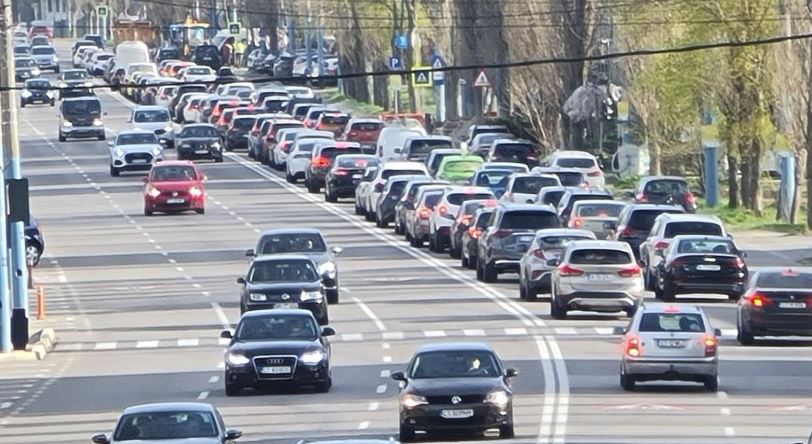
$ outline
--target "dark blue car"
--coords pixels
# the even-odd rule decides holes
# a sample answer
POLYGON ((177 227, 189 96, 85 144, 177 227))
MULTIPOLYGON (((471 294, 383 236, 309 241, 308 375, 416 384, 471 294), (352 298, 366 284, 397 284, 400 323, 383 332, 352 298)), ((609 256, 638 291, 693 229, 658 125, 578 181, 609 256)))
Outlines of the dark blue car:
POLYGON ((26 224, 24 234, 25 238, 26 260, 34 266, 37 266, 45 249, 45 243, 43 235, 38 222, 33 216, 31 216, 28 224, 26 224))

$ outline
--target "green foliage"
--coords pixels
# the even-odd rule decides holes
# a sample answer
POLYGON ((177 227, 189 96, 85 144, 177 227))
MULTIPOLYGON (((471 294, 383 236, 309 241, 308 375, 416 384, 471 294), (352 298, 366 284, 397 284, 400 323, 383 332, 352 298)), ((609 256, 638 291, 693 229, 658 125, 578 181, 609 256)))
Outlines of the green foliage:
POLYGON ((710 214, 718 216, 725 224, 727 228, 734 231, 751 230, 759 230, 772 231, 790 234, 805 234, 806 230, 804 224, 792 224, 776 221, 777 208, 771 206, 765 209, 763 216, 756 215, 753 211, 741 208, 735 209, 731 209, 725 206, 711 208, 703 206, 700 207, 699 212, 703 214, 710 214))

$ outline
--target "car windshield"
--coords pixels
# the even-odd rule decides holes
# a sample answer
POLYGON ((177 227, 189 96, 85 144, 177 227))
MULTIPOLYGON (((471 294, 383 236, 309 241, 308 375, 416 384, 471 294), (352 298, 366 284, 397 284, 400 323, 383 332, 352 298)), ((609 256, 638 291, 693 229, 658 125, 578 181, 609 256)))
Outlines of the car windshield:
POLYGON ((424 196, 423 201, 423 206, 429 209, 433 209, 437 205, 441 199, 443 193, 440 191, 436 191, 434 192, 428 193, 424 196))
POLYGON ((322 115, 320 119, 321 123, 331 125, 342 125, 340 126, 346 125, 349 120, 349 116, 343 115, 330 115, 324 114, 326 115, 322 115))
POLYGON ((610 249, 578 249, 571 253, 569 261, 571 264, 586 265, 620 265, 629 264, 633 262, 631 255, 625 251, 610 249))
POLYGON ((562 186, 580 186, 585 180, 583 174, 578 172, 552 172, 557 176, 558 176, 562 186))
POLYGON ((238 118, 233 120, 232 127, 242 130, 250 130, 253 126, 255 122, 255 118, 238 118))
POLYGON ((393 180, 388 183, 388 194, 391 196, 402 196, 403 193, 408 182, 408 180, 393 180))
POLYGON ((219 133, 215 128, 207 126, 203 126, 199 127, 189 127, 183 128, 179 135, 180 138, 215 138, 219 137, 219 133))
POLYGON ((190 75, 209 75, 213 74, 213 72, 210 68, 206 67, 189 67, 185 72, 185 74, 190 75))
POLYGON ((668 332, 695 333, 704 332, 706 329, 701 315, 697 313, 644 313, 641 318, 639 328, 639 332, 668 332))
POLYGON ((32 59, 16 59, 15 62, 15 67, 19 68, 34 67, 36 66, 36 62, 32 59))
POLYGON ((284 259, 286 260, 260 261, 254 261, 249 271, 247 281, 253 283, 288 282, 312 282, 320 279, 317 271, 310 260, 300 260, 296 259, 292 260, 284 259))
POLYGON ((49 46, 44 46, 46 47, 33 47, 31 52, 35 55, 51 55, 55 54, 55 50, 54 48, 49 46))
POLYGON ((31 89, 46 89, 50 87, 50 83, 46 80, 36 80, 32 81, 26 82, 26 88, 31 89))
POLYGON ((585 169, 592 168, 596 166, 595 160, 590 158, 584 158, 575 157, 571 158, 560 158, 556 161, 556 165, 562 168, 576 168, 585 169))
POLYGON ((677 214, 682 213, 682 211, 674 210, 662 211, 664 210, 644 210, 636 210, 628 217, 628 226, 634 230, 647 232, 650 231, 654 224, 655 220, 659 215, 664 213, 677 214))
POLYGON ((248 316, 243 318, 240 322, 235 335, 237 341, 244 341, 292 340, 315 340, 318 336, 318 330, 313 320, 309 316, 297 315, 274 314, 265 316, 248 316))
POLYGON ((65 71, 62 75, 63 80, 79 80, 84 79, 88 77, 86 73, 87 72, 75 70, 70 70, 72 71, 65 71))
POLYGON ((160 57, 166 59, 174 59, 180 57, 180 53, 179 50, 175 49, 161 49, 160 52, 160 57))
POLYGON ((411 155, 417 154, 422 155, 430 154, 433 149, 453 148, 452 142, 444 139, 415 139, 410 142, 409 153, 411 155))
POLYGON ((387 179, 394 176, 406 175, 425 176, 425 172, 422 170, 384 170, 381 174, 381 179, 387 179))
POLYGON ((736 252, 736 248, 731 241, 723 240, 688 239, 680 240, 677 250, 678 253, 717 254, 733 254, 736 252))
POLYGON ((168 110, 145 110, 143 111, 136 111, 134 115, 133 121, 139 123, 153 123, 170 122, 170 116, 168 110))
POLYGON ((478 186, 492 186, 501 185, 506 186, 506 181, 502 180, 514 173, 513 171, 503 170, 486 170, 478 173, 475 185, 478 186))
POLYGON ((559 205, 561 199, 566 192, 563 190, 556 190, 550 191, 544 193, 539 203, 549 205, 556 207, 559 205))
POLYGON ((459 153, 437 153, 432 155, 430 164, 429 165, 429 169, 433 171, 437 170, 441 164, 443 159, 450 156, 455 155, 459 155, 459 153))
POLYGON ((30 48, 27 46, 15 46, 14 49, 14 53, 15 55, 22 54, 26 54, 30 53, 30 48))
POLYGON ((540 246, 545 249, 559 249, 564 247, 566 243, 573 241, 580 240, 585 240, 594 239, 594 237, 583 236, 573 235, 563 235, 555 236, 545 235, 540 237, 539 242, 540 246))
POLYGON ((688 221, 684 222, 674 222, 668 223, 665 229, 664 236, 666 238, 672 238, 679 235, 686 235, 693 234, 700 235, 719 236, 723 235, 722 228, 719 224, 711 222, 688 221))
POLYGON ((326 148, 321 150, 321 156, 329 159, 333 159, 340 155, 345 154, 364 154, 362 149, 359 147, 351 147, 343 148, 333 147, 331 148, 326 148))
POLYGON ((377 158, 370 157, 364 156, 350 156, 342 155, 337 157, 337 166, 341 168, 356 169, 365 169, 369 167, 377 164, 377 158))
POLYGON ((497 145, 494 149, 494 156, 499 158, 512 159, 519 161, 523 161, 534 154, 534 150, 532 145, 520 143, 505 143, 497 145))
POLYGON ((321 235, 317 233, 291 233, 289 234, 275 234, 262 237, 258 251, 259 254, 301 253, 326 252, 326 245, 321 235))
POLYGON ((500 139, 511 138, 513 135, 506 133, 495 133, 491 134, 483 134, 477 137, 477 139, 474 143, 478 145, 491 145, 495 140, 500 139))
POLYGON ((119 134, 116 140, 116 146, 125 145, 150 144, 158 144, 158 139, 154 133, 125 133, 123 134, 119 134))
POLYGON ((526 211, 510 211, 504 214, 501 224, 501 229, 516 230, 537 230, 547 228, 558 228, 560 225, 558 218, 554 213, 547 211, 537 211, 530 210, 526 211))
POLYGON ((297 143, 294 149, 294 151, 305 153, 311 153, 318 143, 312 140, 308 141, 309 140, 304 140, 297 143))
POLYGON ((178 440, 196 438, 216 438, 218 434, 218 429, 215 418, 211 412, 205 411, 156 411, 150 412, 137 413, 124 415, 119 422, 114 435, 114 442, 135 441, 168 440, 178 440))
POLYGON ((492 199, 495 197, 490 193, 454 193, 448 195, 446 199, 450 204, 458 206, 466 201, 473 200, 479 200, 492 199))
POLYGON ((414 379, 453 378, 495 378, 501 376, 500 367, 494 355, 488 351, 472 350, 451 350, 447 351, 436 351, 420 353, 414 359, 410 367, 410 377, 414 379))
POLYGON ((64 101, 62 105, 62 112, 66 115, 92 115, 97 116, 101 114, 101 103, 97 100, 73 100, 69 101, 64 101))
POLYGON ((802 289, 807 290, 812 288, 812 273, 799 271, 794 269, 788 269, 780 272, 768 271, 763 271, 758 273, 754 287, 761 288, 788 289, 802 289))
POLYGON ((686 182, 679 180, 655 180, 647 183, 644 188, 644 194, 678 195, 688 193, 688 186, 686 182))
POLYGON ((480 229, 483 229, 489 226, 490 221, 492 217, 493 211, 483 211, 478 217, 476 221, 475 226, 480 229))
POLYGON ((152 173, 152 180, 156 182, 179 181, 188 181, 197 180, 197 175, 193 166, 174 165, 172 166, 166 166, 154 167, 152 173))
POLYGON ((380 130, 383 126, 383 124, 379 122, 360 122, 358 123, 354 123, 351 128, 352 131, 368 132, 380 130))
POLYGON ((217 47, 213 46, 198 46, 195 50, 195 57, 199 57, 203 58, 207 57, 211 58, 215 58, 219 57, 217 47))
POLYGON ((536 194, 544 187, 559 186, 560 184, 558 179, 553 177, 533 176, 517 177, 513 182, 512 191, 513 193, 528 194, 536 194))
POLYGON ((605 203, 593 203, 579 204, 575 213, 578 216, 583 217, 618 218, 625 205, 621 203, 615 203, 607 202, 605 203))

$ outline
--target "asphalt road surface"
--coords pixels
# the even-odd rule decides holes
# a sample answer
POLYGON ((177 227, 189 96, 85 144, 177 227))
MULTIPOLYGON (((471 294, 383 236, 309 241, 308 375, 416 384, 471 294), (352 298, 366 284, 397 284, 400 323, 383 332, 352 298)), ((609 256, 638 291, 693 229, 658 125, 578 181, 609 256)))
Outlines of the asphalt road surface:
MULTIPOLYGON (((143 217, 141 173, 126 173, 116 179, 108 175, 108 147, 104 141, 57 142, 56 108, 32 106, 19 111, 24 174, 32 180, 32 212, 42 222, 48 251, 34 277, 47 288, 49 317, 35 325, 56 327, 60 341, 57 350, 40 363, 0 363, 0 444, 88 442, 92 434, 110 431, 119 412, 126 406, 146 402, 206 400, 220 408, 229 426, 244 431, 242 442, 291 443, 303 438, 395 436, 397 428, 397 387, 387 376, 402 369, 417 345, 439 341, 485 341, 493 345, 506 362, 522 371, 515 384, 516 443, 789 443, 806 437, 812 422, 812 349, 807 341, 775 341, 749 348, 735 344, 735 305, 720 299, 679 298, 681 303, 698 303, 710 314, 715 327, 723 329, 719 393, 707 393, 697 384, 642 384, 635 393, 623 392, 619 385, 619 338, 612 335, 612 327, 625 325, 626 318, 578 313, 563 321, 551 320, 548 302, 519 302, 516 276, 504 275, 493 286, 476 282, 472 271, 461 269, 458 261, 409 247, 405 241, 354 216, 351 203, 328 204, 281 179, 277 173, 248 161, 243 153, 229 154, 225 163, 201 165, 209 177, 207 214, 143 217), (234 280, 248 269, 244 250, 252 247, 260 230, 290 226, 321 228, 331 243, 345 249, 339 260, 342 283, 341 305, 331 306, 331 321, 338 333, 333 340, 334 389, 324 395, 309 391, 263 392, 226 399, 223 388, 221 331, 239 320, 238 289, 234 280)), ((741 245, 750 246, 751 265, 789 264, 811 252, 789 245, 779 251, 770 239, 737 238, 741 245)), ((125 127, 131 104, 116 94, 100 91, 109 137, 125 127)))

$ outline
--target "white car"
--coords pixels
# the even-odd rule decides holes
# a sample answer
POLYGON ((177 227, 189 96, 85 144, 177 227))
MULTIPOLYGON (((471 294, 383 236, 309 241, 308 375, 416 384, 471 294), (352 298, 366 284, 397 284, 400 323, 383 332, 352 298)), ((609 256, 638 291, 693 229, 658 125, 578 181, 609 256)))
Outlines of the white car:
POLYGON ((80 46, 77 50, 72 57, 72 64, 73 68, 78 68, 82 67, 82 62, 84 57, 88 51, 93 52, 97 52, 101 50, 95 46, 80 46))
POLYGON ((619 217, 622 211, 626 208, 628 204, 624 202, 605 200, 579 200, 574 203, 568 223, 569 228, 583 229, 588 230, 594 233, 598 239, 608 239, 612 236, 619 217))
POLYGON ((293 63, 292 73, 292 77, 305 77, 310 75, 313 70, 318 70, 318 55, 312 55, 309 60, 311 61, 308 64, 308 59, 306 55, 304 55, 296 58, 293 63))
POLYGON ((577 240, 596 240, 594 233, 584 230, 553 228, 538 230, 533 241, 521 259, 519 265, 519 275, 520 299, 531 301, 536 301, 538 293, 548 293, 550 289, 550 279, 555 266, 548 263, 552 259, 558 259, 563 249, 567 243, 577 240))
POLYGON ((488 170, 493 169, 498 170, 505 169, 513 171, 519 173, 526 173, 530 172, 529 167, 525 164, 513 162, 487 162, 481 165, 480 170, 488 170))
POLYGON ((92 437, 92 443, 97 444, 138 443, 148 442, 154 444, 232 444, 243 435, 240 431, 226 428, 221 413, 209 403, 175 402, 177 403, 160 403, 139 405, 126 408, 118 420, 112 434, 99 434, 92 437))
POLYGON ((149 171, 154 163, 163 160, 163 148, 154 132, 146 130, 128 130, 119 132, 115 140, 109 142, 110 156, 110 176, 117 177, 123 171, 137 170, 144 171, 149 171))
POLYGON ((314 138, 294 140, 293 146, 288 155, 286 165, 286 179, 288 183, 295 183, 300 179, 304 179, 306 170, 310 162, 314 148, 323 144, 331 143, 330 139, 314 138))
MULTIPOLYGON (((154 101, 155 106, 163 106, 168 108, 173 99, 179 85, 167 84, 158 88, 154 101)), ((166 79, 166 78, 161 81, 167 83, 174 83, 179 81, 172 79, 166 79)))
POLYGON ((427 136, 425 129, 412 128, 408 128, 398 125, 390 125, 383 128, 380 132, 376 143, 377 149, 377 154, 383 162, 400 159, 405 142, 412 137, 427 136))
POLYGON ((459 214, 461 206, 465 201, 474 200, 494 200, 495 196, 491 190, 484 187, 462 186, 449 187, 443 195, 441 199, 430 216, 429 237, 429 250, 436 252, 443 252, 445 248, 450 246, 451 227, 459 214))
POLYGON ((372 182, 368 193, 360 200, 361 206, 365 212, 367 218, 370 222, 375 220, 375 210, 377 201, 384 189, 388 178, 397 175, 410 175, 408 176, 422 175, 429 176, 428 170, 425 164, 421 162, 397 161, 385 162, 378 170, 376 175, 372 182))
POLYGON ((301 133, 311 131, 306 128, 299 127, 297 128, 283 128, 278 131, 275 138, 277 142, 275 148, 270 152, 273 158, 272 163, 279 165, 283 165, 287 162, 288 156, 298 133, 301 133))
POLYGON ((631 318, 642 302, 645 290, 641 268, 637 264, 630 246, 626 242, 584 240, 569 243, 561 254, 560 259, 550 259, 549 265, 555 265, 551 278, 551 316, 556 319, 565 319, 569 311, 577 310, 615 313, 623 311, 631 318))
POLYGON ((100 51, 96 51, 93 55, 87 68, 89 74, 95 76, 99 76, 103 75, 106 63, 114 58, 114 54, 108 52, 100 51))
POLYGON ((647 303, 638 310, 627 328, 619 328, 623 336, 621 352, 620 384, 623 389, 629 391, 634 390, 637 382, 664 380, 668 381, 679 380, 693 381, 702 383, 708 391, 714 392, 718 391, 718 350, 720 330, 713 328, 709 318, 700 307, 694 305, 647 303))
POLYGON ((603 173, 599 166, 596 158, 591 154, 583 151, 561 150, 553 153, 543 162, 545 166, 561 168, 569 168, 578 170, 582 172, 586 180, 591 188, 603 189, 605 186, 605 178, 603 173))
POLYGON ((507 203, 535 203, 538 193, 543 188, 548 187, 561 186, 560 181, 558 177, 554 175, 540 175, 529 173, 517 173, 510 176, 504 194, 500 197, 500 201, 507 203))
POLYGON ((204 82, 214 82, 217 78, 216 72, 207 66, 190 66, 183 69, 181 80, 185 82, 193 82, 197 81, 204 82))
POLYGON ((144 105, 133 108, 129 122, 132 123, 135 129, 147 130, 154 132, 161 144, 167 147, 174 147, 174 126, 171 121, 171 117, 167 108, 163 106, 149 105, 144 105))
POLYGON ((217 94, 223 96, 238 96, 239 92, 247 90, 253 92, 255 89, 254 84, 249 82, 236 82, 225 85, 225 87, 223 90, 222 94, 217 94))
POLYGON ((315 93, 311 88, 303 86, 287 86, 283 88, 286 90, 290 97, 295 98, 315 98, 315 93))

